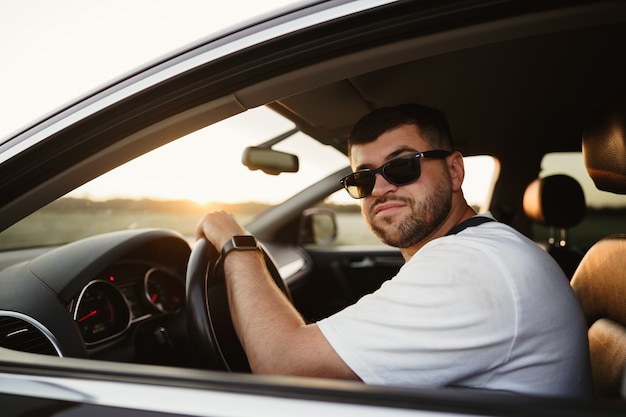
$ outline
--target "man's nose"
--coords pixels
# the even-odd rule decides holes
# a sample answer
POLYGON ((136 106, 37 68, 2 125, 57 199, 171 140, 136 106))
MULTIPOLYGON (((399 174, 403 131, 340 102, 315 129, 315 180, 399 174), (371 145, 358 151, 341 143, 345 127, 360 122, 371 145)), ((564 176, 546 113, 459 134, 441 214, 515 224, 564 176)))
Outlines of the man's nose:
POLYGON ((375 182, 374 187, 372 191, 372 196, 381 196, 391 191, 395 191, 397 188, 397 186, 390 183, 385 179, 381 173, 377 173, 375 176, 375 182))

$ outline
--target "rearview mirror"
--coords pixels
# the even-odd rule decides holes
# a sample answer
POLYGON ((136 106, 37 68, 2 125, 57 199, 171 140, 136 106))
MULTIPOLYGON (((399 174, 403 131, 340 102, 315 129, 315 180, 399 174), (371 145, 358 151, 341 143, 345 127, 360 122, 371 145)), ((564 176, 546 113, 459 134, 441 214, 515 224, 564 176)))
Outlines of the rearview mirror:
POLYGON ((267 174, 276 175, 285 172, 297 172, 299 168, 299 164, 298 157, 295 155, 274 150, 275 149, 260 147, 247 147, 244 151, 242 159, 243 164, 251 170, 261 170, 267 174))

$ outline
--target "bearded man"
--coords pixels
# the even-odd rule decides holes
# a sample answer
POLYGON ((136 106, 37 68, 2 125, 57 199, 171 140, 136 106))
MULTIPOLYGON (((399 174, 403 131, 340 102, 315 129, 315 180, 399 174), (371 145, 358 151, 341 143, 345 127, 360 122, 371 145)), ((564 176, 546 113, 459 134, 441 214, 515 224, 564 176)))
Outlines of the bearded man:
MULTIPOLYGON (((405 261, 398 274, 375 291, 343 310, 316 323, 306 323, 273 282, 260 251, 229 251, 223 260, 232 320, 253 372, 351 379, 371 384, 416 387, 462 387, 538 395, 563 396, 589 396, 591 390, 586 325, 578 303, 561 268, 544 250, 513 228, 495 220, 489 212, 478 215, 465 201, 462 189, 464 174, 463 156, 456 150, 446 118, 442 111, 416 104, 407 104, 375 110, 361 119, 354 127, 348 141, 349 157, 353 173, 340 181, 351 196, 361 200, 362 215, 369 226, 384 243, 399 248, 405 261)), ((229 215, 220 211, 207 214, 199 224, 197 238, 206 237, 219 251, 236 235, 246 235, 246 231, 229 215)))

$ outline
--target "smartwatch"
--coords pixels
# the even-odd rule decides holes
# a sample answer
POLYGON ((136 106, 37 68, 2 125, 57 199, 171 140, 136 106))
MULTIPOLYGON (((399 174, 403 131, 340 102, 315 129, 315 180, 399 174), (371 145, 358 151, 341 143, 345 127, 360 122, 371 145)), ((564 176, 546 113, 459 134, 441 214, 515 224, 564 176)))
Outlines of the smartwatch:
POLYGON ((224 244, 221 255, 224 259, 228 253, 233 250, 247 251, 248 250, 259 250, 260 248, 254 236, 248 235, 234 235, 231 239, 224 244))

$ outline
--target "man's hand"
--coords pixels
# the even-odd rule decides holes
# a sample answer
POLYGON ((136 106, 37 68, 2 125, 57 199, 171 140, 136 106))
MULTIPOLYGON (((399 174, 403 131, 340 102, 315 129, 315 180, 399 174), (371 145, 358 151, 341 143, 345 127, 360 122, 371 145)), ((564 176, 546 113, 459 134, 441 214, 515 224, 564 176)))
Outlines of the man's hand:
POLYGON ((200 222, 196 230, 196 240, 197 240, 205 236, 211 244, 217 249, 218 253, 221 253, 224 244, 235 235, 249 234, 234 218, 233 216, 221 210, 207 213, 200 222))

